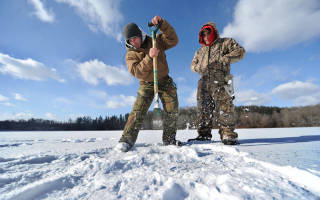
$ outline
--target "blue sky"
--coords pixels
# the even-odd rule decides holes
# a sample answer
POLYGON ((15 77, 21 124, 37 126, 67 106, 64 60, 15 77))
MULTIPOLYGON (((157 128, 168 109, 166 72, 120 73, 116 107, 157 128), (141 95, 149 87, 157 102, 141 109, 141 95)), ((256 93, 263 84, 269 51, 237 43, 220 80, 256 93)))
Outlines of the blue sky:
POLYGON ((233 37, 247 50, 246 55, 243 60, 230 66, 235 79, 236 105, 258 105, 286 107, 312 105, 320 103, 320 25, 320 1, 316 0, 258 0, 232 0, 222 1, 218 0, 198 1, 163 0, 159 1, 129 0, 2 0, 0 6, 0 120, 38 118, 60 120, 74 119, 79 116, 106 116, 130 113, 139 85, 138 81, 128 73, 125 63, 125 50, 121 30, 126 23, 135 22, 148 34, 147 24, 156 14, 164 18, 175 28, 179 38, 179 44, 166 52, 171 74, 178 87, 179 102, 181 107, 197 105, 195 96, 199 75, 191 72, 190 66, 194 53, 200 46, 197 36, 201 26, 208 21, 215 21, 222 37, 233 37))

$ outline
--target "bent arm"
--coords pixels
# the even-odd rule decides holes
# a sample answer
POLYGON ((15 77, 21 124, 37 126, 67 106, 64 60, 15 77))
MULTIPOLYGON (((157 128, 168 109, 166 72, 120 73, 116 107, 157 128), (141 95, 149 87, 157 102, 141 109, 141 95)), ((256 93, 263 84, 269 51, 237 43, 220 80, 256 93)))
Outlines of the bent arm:
POLYGON ((151 75, 153 71, 153 66, 152 59, 147 53, 143 59, 138 59, 140 58, 136 55, 136 52, 130 51, 126 53, 126 64, 130 73, 134 76, 139 79, 147 79, 145 78, 150 77, 150 73, 151 75))
POLYGON ((230 64, 240 61, 244 56, 245 54, 245 49, 237 43, 234 39, 230 38, 228 38, 225 42, 224 44, 227 49, 228 49, 228 53, 223 56, 224 57, 228 60, 230 64))
POLYGON ((158 34, 157 36, 159 48, 161 46, 163 50, 166 50, 171 48, 177 45, 178 43, 178 37, 174 29, 166 20, 162 19, 161 25, 160 28, 161 34, 158 34))
POLYGON ((193 59, 192 60, 191 66, 191 70, 196 73, 200 73, 200 69, 199 60, 198 51, 196 51, 196 52, 193 59))

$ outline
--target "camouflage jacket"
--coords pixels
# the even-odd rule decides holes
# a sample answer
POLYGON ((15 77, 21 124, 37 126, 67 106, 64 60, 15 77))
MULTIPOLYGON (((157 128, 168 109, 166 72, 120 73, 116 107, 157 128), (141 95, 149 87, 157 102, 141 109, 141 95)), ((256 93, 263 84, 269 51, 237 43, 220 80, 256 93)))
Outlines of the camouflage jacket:
MULTIPOLYGON (((127 46, 126 60, 126 64, 130 73, 134 76, 140 80, 140 83, 145 81, 149 82, 153 82, 154 78, 153 77, 153 60, 149 55, 149 51, 152 46, 152 39, 150 36, 146 36, 140 48, 137 49, 131 48, 127 46)), ((158 76, 160 82, 164 78, 168 76, 169 71, 168 64, 166 59, 165 50, 176 46, 178 42, 178 38, 174 29, 166 20, 162 19, 162 22, 160 28, 161 33, 156 35, 156 43, 157 47, 160 51, 157 58, 158 70, 158 76)))
POLYGON ((230 38, 220 38, 219 33, 214 22, 210 22, 204 25, 209 25, 213 26, 216 35, 216 39, 212 43, 210 46, 203 46, 199 48, 196 52, 192 61, 191 68, 192 72, 200 73, 201 77, 212 82, 217 83, 223 83, 225 80, 225 76, 230 74, 230 64, 234 63, 240 60, 244 57, 245 53, 244 48, 239 45, 234 39, 230 38))

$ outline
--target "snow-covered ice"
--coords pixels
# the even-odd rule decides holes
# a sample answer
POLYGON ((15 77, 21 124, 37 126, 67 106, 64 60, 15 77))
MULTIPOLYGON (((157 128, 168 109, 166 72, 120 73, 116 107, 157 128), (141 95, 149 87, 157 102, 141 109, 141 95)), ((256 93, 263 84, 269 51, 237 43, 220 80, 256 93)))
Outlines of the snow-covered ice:
MULTIPOLYGON (((268 199, 320 199, 320 128, 311 128, 244 129, 238 129, 240 145, 234 146, 225 146, 220 142, 217 130, 213 130, 213 142, 186 143, 181 147, 161 145, 161 137, 162 131, 152 131, 146 130, 140 131, 137 142, 133 149, 125 154, 114 149, 121 135, 121 131, 53 132, 0 132, 0 199, 131 199, 175 199, 268 199)), ((197 135, 195 130, 178 130, 177 139, 184 141, 197 135)))

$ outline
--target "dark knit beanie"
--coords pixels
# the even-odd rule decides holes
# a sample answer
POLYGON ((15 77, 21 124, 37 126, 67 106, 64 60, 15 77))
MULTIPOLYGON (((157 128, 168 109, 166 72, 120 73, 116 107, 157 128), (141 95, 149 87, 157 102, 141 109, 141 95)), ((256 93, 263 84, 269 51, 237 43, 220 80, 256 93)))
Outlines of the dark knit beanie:
POLYGON ((135 37, 137 36, 142 37, 142 33, 138 26, 134 23, 130 23, 128 24, 124 27, 123 32, 125 39, 126 40, 131 39, 129 38, 135 37))

